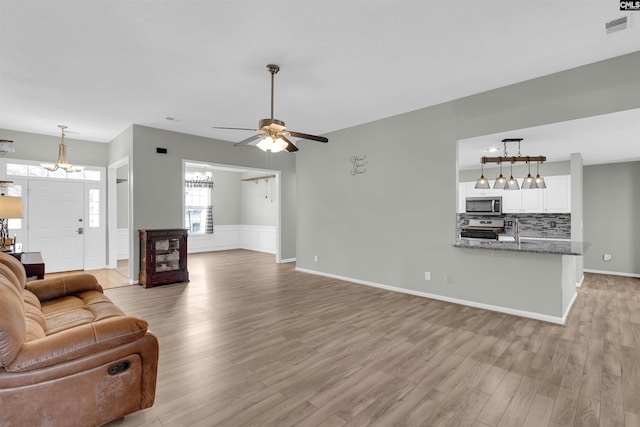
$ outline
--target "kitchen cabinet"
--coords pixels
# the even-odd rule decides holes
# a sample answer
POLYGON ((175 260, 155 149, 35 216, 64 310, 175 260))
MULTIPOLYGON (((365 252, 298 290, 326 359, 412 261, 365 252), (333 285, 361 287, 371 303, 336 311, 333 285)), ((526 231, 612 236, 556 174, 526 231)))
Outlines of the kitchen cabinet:
MULTIPOLYGON (((544 203, 544 190, 540 189, 528 190, 503 190, 503 213, 539 213, 543 211, 544 203)), ((517 179, 521 188, 523 179, 517 179)))
MULTIPOLYGON (((492 190, 494 189, 481 190, 475 189, 475 182, 459 183, 459 201, 458 208, 460 213, 465 213, 465 201, 466 197, 490 196, 502 196, 503 205, 502 209, 504 213, 571 213, 571 175, 545 176, 546 189, 520 190, 492 190)), ((521 188, 523 179, 518 179, 518 182, 521 188)))
MULTIPOLYGON (((503 190, 495 190, 491 188, 487 189, 475 189, 476 182, 475 181, 471 182, 466 182, 466 191, 467 197, 475 197, 498 196, 503 196, 503 190)), ((492 185, 494 184, 491 182, 489 183, 492 185)))
POLYGON ((544 190, 544 204, 543 211, 546 213, 571 213, 571 175, 562 175, 560 176, 550 176, 544 178, 546 183, 547 188, 544 190))

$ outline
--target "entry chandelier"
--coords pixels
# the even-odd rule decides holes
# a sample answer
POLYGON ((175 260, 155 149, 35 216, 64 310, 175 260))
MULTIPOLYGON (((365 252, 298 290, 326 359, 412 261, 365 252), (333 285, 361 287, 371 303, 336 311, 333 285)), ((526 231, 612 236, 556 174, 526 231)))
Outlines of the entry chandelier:
POLYGON ((65 129, 68 127, 64 125, 57 125, 61 130, 61 141, 59 145, 59 149, 57 162, 55 164, 47 163, 42 163, 41 167, 50 171, 55 171, 59 169, 63 169, 67 172, 79 172, 85 169, 81 166, 75 166, 71 164, 67 161, 66 150, 66 145, 64 141, 65 133, 65 129))
POLYGON ((528 174, 523 180, 522 185, 522 189, 542 189, 546 188, 545 179, 539 175, 539 165, 547 160, 545 156, 521 156, 520 147, 523 138, 510 138, 502 140, 504 148, 504 155, 497 157, 482 157, 481 160, 482 167, 481 172, 481 177, 477 179, 475 189, 487 189, 491 188, 489 182, 484 176, 484 165, 487 163, 498 163, 500 167, 500 174, 496 179, 493 186, 494 189, 515 190, 520 189, 519 183, 513 176, 513 164, 519 162, 527 162, 529 169, 528 174), (508 156, 507 147, 507 142, 518 142, 518 156, 508 156), (511 171, 509 180, 502 175, 502 163, 510 163, 510 169, 511 171), (531 172, 531 162, 536 162, 536 178, 532 177, 531 172))

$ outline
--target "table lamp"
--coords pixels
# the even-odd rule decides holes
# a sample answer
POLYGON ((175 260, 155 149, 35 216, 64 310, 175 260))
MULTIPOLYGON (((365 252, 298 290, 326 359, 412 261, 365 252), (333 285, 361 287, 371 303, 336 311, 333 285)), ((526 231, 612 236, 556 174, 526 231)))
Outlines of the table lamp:
POLYGON ((6 252, 11 249, 5 245, 9 237, 8 223, 8 219, 21 218, 23 217, 22 201, 22 197, 6 196, 2 195, 0 198, 0 251, 6 252))

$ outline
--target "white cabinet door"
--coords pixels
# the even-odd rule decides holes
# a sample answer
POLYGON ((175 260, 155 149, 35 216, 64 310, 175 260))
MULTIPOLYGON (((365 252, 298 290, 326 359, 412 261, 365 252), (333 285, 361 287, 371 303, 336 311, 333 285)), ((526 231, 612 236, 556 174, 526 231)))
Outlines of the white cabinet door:
POLYGON ((522 210, 522 199, 521 190, 503 190, 502 193, 503 206, 502 207, 503 213, 520 213, 522 210))
POLYGON ((522 196, 521 200, 522 204, 522 212, 531 213, 536 213, 543 212, 544 190, 540 189, 524 189, 526 190, 521 190, 522 196))
POLYGON ((476 197, 497 196, 501 196, 503 190, 495 190, 491 188, 489 189, 475 189, 475 181, 471 182, 466 182, 466 189, 467 197, 476 197))
POLYGON ((547 187, 544 191, 544 212, 553 213, 571 213, 571 175, 563 175, 561 176, 551 176, 545 177, 545 182, 547 187))

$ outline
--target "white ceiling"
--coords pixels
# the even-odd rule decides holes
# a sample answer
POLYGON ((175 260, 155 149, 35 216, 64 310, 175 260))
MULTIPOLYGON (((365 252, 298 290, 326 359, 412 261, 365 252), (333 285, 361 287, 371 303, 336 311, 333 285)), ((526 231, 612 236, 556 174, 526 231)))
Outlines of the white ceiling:
MULTIPOLYGON (((460 170, 479 169, 481 165, 481 157, 503 156, 504 152, 503 139, 512 138, 523 138, 521 145, 521 155, 526 156, 535 156, 542 155, 547 157, 547 162, 568 161, 572 153, 581 153, 584 165, 632 161, 640 161, 640 108, 621 112, 524 129, 516 130, 462 140, 459 145, 458 166, 460 170), (489 152, 489 148, 497 148, 498 152, 489 152)), ((518 144, 510 141, 507 146, 509 156, 518 155, 518 144)))
POLYGON ((211 126, 256 127, 258 120, 269 116, 269 75, 264 65, 278 63, 282 69, 276 77, 275 117, 285 121, 289 129, 314 134, 321 134, 640 50, 640 14, 620 11, 618 0, 538 0, 534 1, 490 0, 463 3, 449 0, 409 1, 405 0, 175 1, 0 0, 0 128, 58 136, 58 124, 67 124, 74 139, 108 142, 133 123, 236 142, 250 135, 246 132, 215 130, 211 126), (627 15, 631 21, 627 30, 605 35, 605 22, 627 15))

